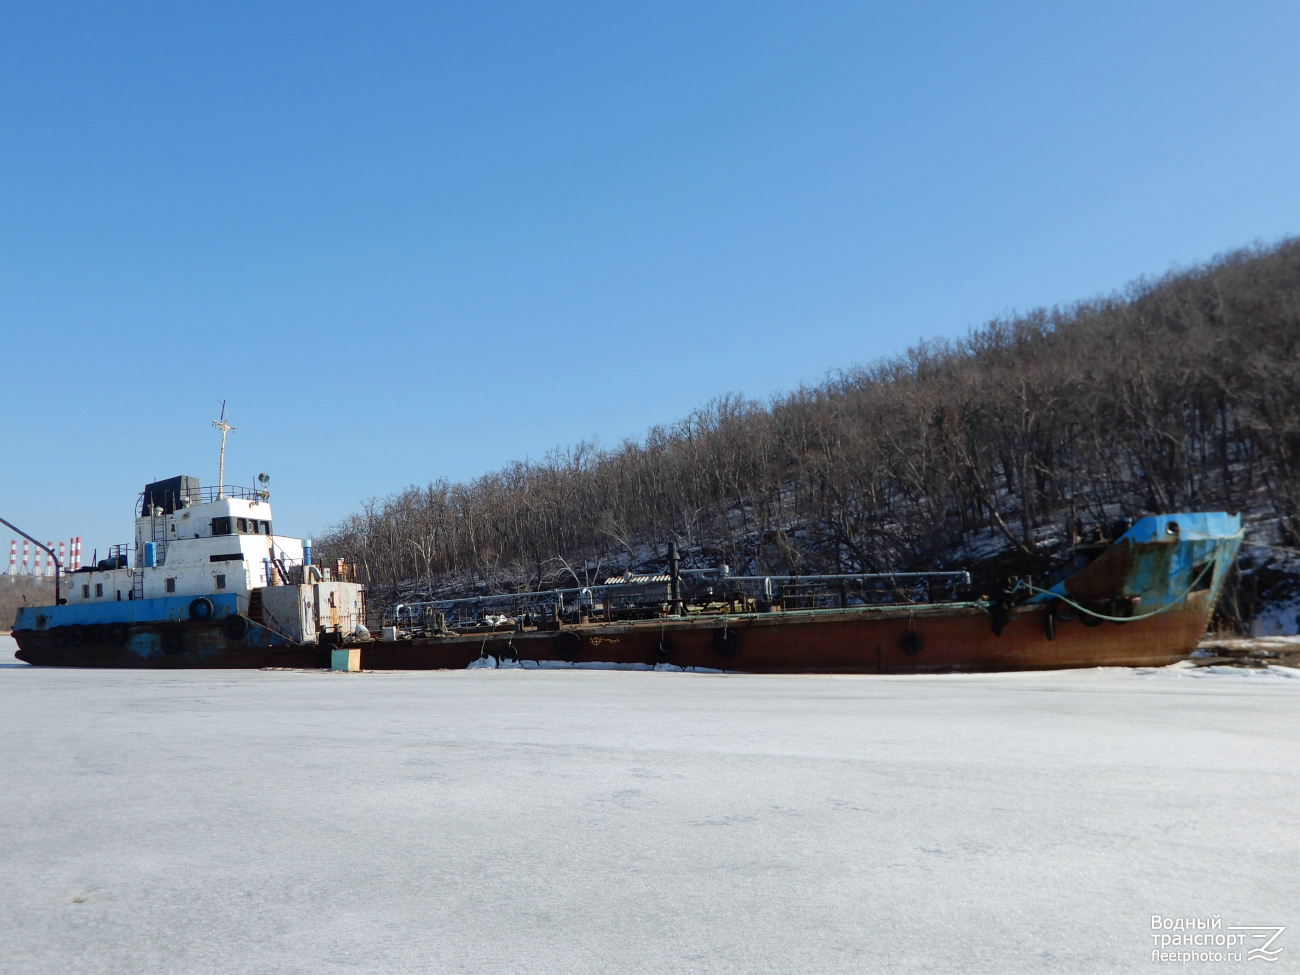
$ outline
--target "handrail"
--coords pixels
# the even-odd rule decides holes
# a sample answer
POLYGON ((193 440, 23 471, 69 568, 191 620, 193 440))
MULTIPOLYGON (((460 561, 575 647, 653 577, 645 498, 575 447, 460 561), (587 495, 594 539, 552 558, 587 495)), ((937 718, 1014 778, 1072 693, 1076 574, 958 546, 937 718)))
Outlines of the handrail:
MULTIPOLYGON (((262 611, 263 619, 254 623, 284 638, 294 644, 299 643, 291 635, 270 625, 266 622, 267 618, 278 624, 279 622, 271 611, 263 605, 262 611)), ((236 610, 238 614, 250 619, 249 612, 251 612, 251 598, 237 593, 236 598, 236 610), (249 604, 247 612, 239 613, 239 600, 243 600, 249 604)))
MULTIPOLYGON (((623 582, 515 593, 503 593, 399 603, 394 607, 392 618, 396 621, 400 612, 404 610, 408 613, 417 608, 437 608, 460 605, 578 594, 580 604, 584 597, 590 606, 595 604, 595 593, 621 589, 623 582)), ((971 585, 971 577, 968 571, 936 571, 928 572, 862 573, 848 574, 813 574, 797 576, 741 576, 725 575, 720 578, 725 581, 764 582, 767 595, 771 595, 771 585, 773 581, 866 580, 888 580, 922 578, 952 578, 961 580, 966 585, 971 585)))
POLYGON ((729 581, 758 581, 771 580, 775 581, 828 580, 876 580, 914 578, 941 578, 954 577, 961 578, 967 586, 972 582, 969 571, 955 571, 867 573, 748 576, 725 575, 720 578, 729 581))
MULTIPOLYGON (((270 492, 264 489, 227 485, 220 489, 211 486, 192 488, 181 492, 174 498, 174 506, 178 509, 228 499, 262 501, 269 501, 270 492)), ((143 511, 144 492, 139 492, 137 496, 136 510, 142 512, 141 517, 147 516, 148 512, 143 511)))
POLYGON ((969 571, 957 571, 870 573, 832 574, 812 574, 796 576, 785 575, 765 576, 725 576, 726 580, 753 581, 762 581, 765 596, 770 599, 773 595, 773 581, 787 582, 838 580, 891 580, 917 578, 956 578, 968 586, 972 583, 969 571))

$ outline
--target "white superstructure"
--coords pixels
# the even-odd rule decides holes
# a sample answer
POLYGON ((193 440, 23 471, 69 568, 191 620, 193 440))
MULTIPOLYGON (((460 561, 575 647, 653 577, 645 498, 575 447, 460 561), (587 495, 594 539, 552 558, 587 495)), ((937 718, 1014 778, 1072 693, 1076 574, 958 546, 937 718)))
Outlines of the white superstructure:
POLYGON ((272 629, 295 642, 312 643, 323 633, 347 639, 364 627, 363 589, 350 567, 340 561, 330 566, 312 564, 309 541, 276 533, 268 491, 228 486, 201 488, 197 478, 181 476, 147 485, 137 505, 133 543, 113 546, 105 559, 67 576, 66 604, 71 607, 136 601, 129 618, 134 620, 183 618, 188 606, 189 618, 196 621, 233 612, 272 629), (235 597, 215 603, 226 609, 190 605, 202 597, 235 597))
POLYGON ((175 505, 146 504, 135 520, 135 543, 126 551, 116 546, 94 571, 72 574, 69 604, 107 600, 150 599, 175 595, 248 594, 257 587, 288 583, 295 568, 300 575, 304 556, 303 539, 274 534, 271 503, 257 498, 222 497, 206 502, 180 497, 175 505))

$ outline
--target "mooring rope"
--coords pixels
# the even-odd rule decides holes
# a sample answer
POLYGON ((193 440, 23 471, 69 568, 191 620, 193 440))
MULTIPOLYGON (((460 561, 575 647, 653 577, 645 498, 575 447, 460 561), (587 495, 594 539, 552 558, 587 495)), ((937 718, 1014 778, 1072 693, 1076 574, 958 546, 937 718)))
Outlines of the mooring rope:
POLYGON ((1185 600, 1196 588, 1207 572, 1213 568, 1217 559, 1205 563, 1201 570, 1186 590, 1170 602, 1149 613, 1136 616, 1120 617, 1110 616, 1085 607, 1061 594, 1035 586, 1022 580, 1012 590, 1012 594, 1023 587, 1037 593, 1049 596, 1066 604, 1087 615, 1105 621, 1124 623, 1145 620, 1172 610, 1185 600))

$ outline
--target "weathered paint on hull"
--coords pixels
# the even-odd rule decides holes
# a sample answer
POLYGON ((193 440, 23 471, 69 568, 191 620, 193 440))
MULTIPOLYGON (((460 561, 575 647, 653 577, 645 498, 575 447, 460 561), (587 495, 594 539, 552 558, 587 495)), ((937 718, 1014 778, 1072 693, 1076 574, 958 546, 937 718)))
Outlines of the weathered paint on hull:
POLYGON ((824 610, 617 624, 585 624, 554 632, 495 633, 368 644, 361 649, 363 670, 462 668, 482 656, 512 659, 654 665, 658 663, 756 673, 866 673, 895 674, 1029 670, 1107 666, 1163 666, 1186 658, 1203 634, 1210 612, 1206 593, 1187 609, 1133 622, 1088 627, 1077 621, 1056 624, 1055 639, 1047 639, 1044 608, 1016 608, 999 637, 993 634, 988 613, 970 606, 872 610, 824 610))
MULTIPOLYGON (((1210 613, 1210 592, 1190 595, 1187 607, 1144 620, 1087 627, 1077 620, 1055 625, 1055 638, 1049 641, 1043 606, 1015 607, 1000 636, 993 633, 988 612, 966 604, 903 608, 820 610, 571 626, 558 631, 496 632, 362 644, 361 666, 370 670, 463 668, 481 657, 695 667, 762 673, 870 673, 893 674, 1027 670, 1105 666, 1161 666, 1186 658, 1202 636, 1210 613)), ((58 647, 51 635, 18 631, 19 659, 38 665, 98 667, 200 668, 329 667, 329 647, 268 645, 254 625, 243 641, 229 641, 217 626, 181 625, 168 630, 182 633, 181 650, 170 652, 163 647, 164 630, 139 627, 122 647, 58 647)))
POLYGON ((238 641, 227 637, 219 624, 176 623, 163 625, 136 625, 127 628, 125 641, 119 646, 102 637, 97 645, 59 645, 66 642, 61 635, 50 631, 16 630, 14 635, 19 647, 16 658, 35 665, 58 666, 176 669, 189 668, 220 668, 253 669, 270 666, 291 667, 328 666, 328 648, 290 644, 280 635, 250 622, 245 636, 238 641))
MULTIPOLYGON (((1014 607, 995 602, 870 607, 676 618, 618 623, 589 623, 556 630, 496 631, 361 644, 363 669, 461 669, 480 657, 646 665, 658 664, 764 673, 930 673, 1051 669, 1103 666, 1161 666, 1186 658, 1199 642, 1241 540, 1241 518, 1220 512, 1144 518, 1082 570, 1014 607), (1053 605, 1074 601, 1096 625, 1086 626, 1080 618, 1047 625, 1053 605), (1098 619, 1097 615, 1135 617, 1117 622, 1098 619), (994 620, 1004 613, 1007 621, 995 634, 994 620)), ((246 636, 234 640, 213 623, 132 623, 121 646, 67 646, 50 625, 73 612, 62 606, 56 610, 22 610, 19 617, 34 628, 16 630, 21 660, 46 665, 132 667, 328 667, 329 647, 295 646, 282 635, 250 622, 246 636)))
POLYGON ((1241 520, 1235 515, 1212 512, 1142 518, 1097 558, 1050 590, 1038 590, 1020 605, 1004 607, 994 602, 872 607, 581 625, 554 632, 490 633, 365 645, 361 665, 369 669, 462 668, 480 656, 647 665, 659 664, 765 673, 927 673, 1027 670, 1111 666, 1163 666, 1186 658, 1199 643, 1241 539, 1241 520), (1077 618, 1048 625, 1054 605, 1077 618), (993 621, 1005 612, 1006 624, 996 629, 993 621), (1120 622, 1099 619, 1097 615, 1124 617, 1120 622), (1063 599, 1085 607, 1079 613, 1063 599))

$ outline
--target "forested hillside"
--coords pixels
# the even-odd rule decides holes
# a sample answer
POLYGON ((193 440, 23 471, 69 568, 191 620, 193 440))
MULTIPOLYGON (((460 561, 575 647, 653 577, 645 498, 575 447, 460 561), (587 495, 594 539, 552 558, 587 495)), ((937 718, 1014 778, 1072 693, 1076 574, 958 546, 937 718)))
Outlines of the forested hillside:
POLYGON ((14 621, 17 611, 25 605, 38 606, 52 604, 54 600, 54 587, 52 579, 33 575, 6 575, 0 576, 0 633, 8 634, 14 621))
POLYGON ((674 538, 695 561, 759 573, 933 568, 989 558, 1031 571, 1048 569, 1065 525, 1156 512, 1217 508, 1245 512, 1254 528, 1252 558, 1285 564, 1300 536, 1300 239, 1236 253, 1197 268, 1134 284, 1123 294, 991 322, 959 340, 927 343, 899 357, 857 367, 763 403, 726 394, 679 421, 612 448, 586 442, 460 484, 438 480, 374 501, 323 535, 321 551, 359 561, 372 584, 505 591, 587 582, 625 564, 652 565, 674 538))

